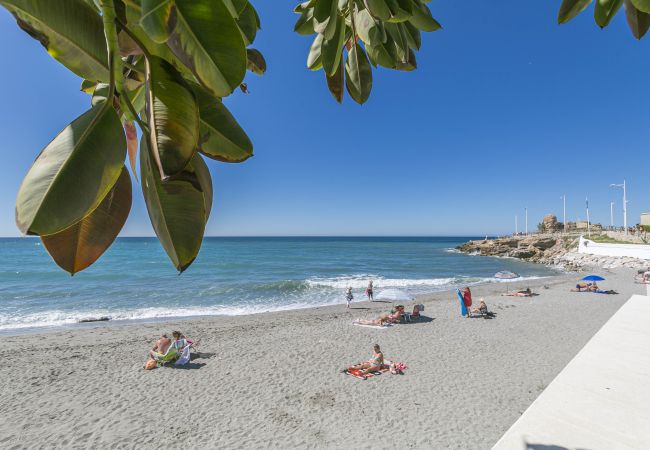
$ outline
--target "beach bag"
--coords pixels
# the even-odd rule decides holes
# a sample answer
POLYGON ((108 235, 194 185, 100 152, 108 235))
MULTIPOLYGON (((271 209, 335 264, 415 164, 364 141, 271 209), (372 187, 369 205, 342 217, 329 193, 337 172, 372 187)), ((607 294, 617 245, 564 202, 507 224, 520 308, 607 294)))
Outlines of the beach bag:
POLYGON ((151 370, 157 368, 157 363, 155 360, 151 359, 147 361, 145 365, 145 370, 151 370))
POLYGON ((187 364, 190 360, 191 352, 190 345, 188 345, 184 347, 184 348, 179 359, 175 362, 175 365, 183 365, 187 364))

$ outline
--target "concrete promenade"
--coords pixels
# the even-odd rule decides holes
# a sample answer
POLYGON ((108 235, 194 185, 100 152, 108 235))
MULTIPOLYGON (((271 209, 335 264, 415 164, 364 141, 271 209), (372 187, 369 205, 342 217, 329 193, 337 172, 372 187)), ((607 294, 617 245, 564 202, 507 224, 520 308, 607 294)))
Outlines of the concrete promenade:
MULTIPOLYGON (((494 450, 561 450, 566 449, 595 450, 650 449, 650 297, 635 295, 626 302, 569 363, 495 445, 494 450)), ((544 358, 542 347, 540 358, 544 358)))

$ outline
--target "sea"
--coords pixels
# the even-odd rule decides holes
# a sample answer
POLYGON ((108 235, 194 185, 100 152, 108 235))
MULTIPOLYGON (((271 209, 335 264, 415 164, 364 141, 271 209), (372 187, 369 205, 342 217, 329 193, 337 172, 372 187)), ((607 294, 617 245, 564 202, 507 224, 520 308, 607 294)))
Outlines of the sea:
POLYGON ((414 294, 431 293, 484 282, 503 282, 493 277, 496 272, 506 270, 518 273, 522 279, 535 279, 559 274, 556 269, 508 258, 479 257, 460 253, 454 248, 472 237, 205 237, 200 254, 191 267, 179 276, 156 238, 118 238, 112 246, 93 266, 72 277, 55 265, 38 238, 0 238, 0 334, 17 334, 22 332, 80 326, 79 320, 109 316, 111 323, 126 323, 130 321, 155 321, 195 316, 242 315, 345 303, 345 289, 352 287, 355 301, 363 300, 368 281, 373 279, 376 295, 385 289, 399 289, 414 294))

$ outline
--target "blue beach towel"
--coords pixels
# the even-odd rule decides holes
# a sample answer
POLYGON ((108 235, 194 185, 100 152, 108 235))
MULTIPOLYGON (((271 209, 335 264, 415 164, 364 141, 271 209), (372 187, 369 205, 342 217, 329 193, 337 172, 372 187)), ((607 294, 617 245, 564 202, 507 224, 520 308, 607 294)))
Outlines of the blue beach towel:
POLYGON ((468 311, 465 305, 464 298, 462 293, 458 288, 456 291, 460 302, 461 308, 461 314, 462 316, 466 316, 468 315, 468 311))

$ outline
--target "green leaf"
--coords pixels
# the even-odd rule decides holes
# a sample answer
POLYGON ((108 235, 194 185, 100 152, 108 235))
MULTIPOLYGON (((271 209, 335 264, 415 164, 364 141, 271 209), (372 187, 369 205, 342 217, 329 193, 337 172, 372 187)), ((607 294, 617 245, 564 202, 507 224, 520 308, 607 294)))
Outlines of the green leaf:
POLYGON ((370 13, 365 9, 354 15, 354 17, 356 30, 359 37, 366 45, 377 45, 382 44, 385 40, 385 34, 370 13))
POLYGON ((326 75, 326 79, 328 88, 335 99, 339 103, 341 103, 343 98, 344 72, 344 63, 343 58, 340 58, 338 69, 336 71, 332 76, 326 75))
POLYGON ((413 0, 386 0, 387 5, 391 11, 391 16, 388 20, 388 22, 397 23, 405 21, 409 19, 413 14, 413 4, 410 2, 413 0))
POLYGON ((183 170, 193 156, 198 140, 199 121, 198 108, 195 97, 190 87, 178 72, 167 62, 159 58, 151 57, 147 62, 146 68, 147 77, 145 101, 147 120, 150 130, 148 137, 151 150, 160 172, 161 178, 166 178, 183 170))
POLYGON ((138 4, 132 3, 133 0, 129 0, 126 4, 126 8, 127 28, 140 42, 144 46, 144 50, 150 55, 156 56, 165 60, 170 63, 182 74, 184 78, 189 79, 194 81, 194 74, 184 64, 180 59, 176 57, 167 44, 159 44, 150 39, 148 35, 140 25, 141 10, 138 4))
POLYGON ((558 23, 561 24, 565 23, 571 20, 575 17, 586 8, 590 4, 592 0, 563 0, 558 15, 558 23))
POLYGON ((254 49, 247 49, 247 69, 250 71, 259 75, 263 75, 266 71, 266 62, 262 54, 258 50, 254 49))
POLYGON ((159 177, 145 138, 141 141, 140 162, 142 188, 149 216, 154 230, 175 268, 182 273, 194 261, 200 249, 207 220, 209 216, 212 200, 212 186, 208 170, 200 155, 195 154, 191 161, 183 171, 169 181, 163 182, 159 177))
POLYGON ((313 19, 313 9, 303 11, 296 23, 294 27, 295 32, 301 35, 310 35, 315 32, 314 28, 313 19))
POLYGON ((323 40, 323 34, 317 34, 310 48, 307 60, 307 66, 309 70, 317 70, 322 67, 321 56, 321 52, 323 40))
POLYGON ((103 103, 87 111, 62 130, 41 152, 29 170, 20 187, 16 203, 16 223, 21 232, 27 234, 44 235, 55 234, 78 222, 97 207, 115 183, 120 173, 126 153, 126 145, 121 123, 114 109, 103 103))
POLYGON ((246 45, 250 45, 254 42, 259 26, 259 19, 255 10, 251 4, 247 3, 245 8, 240 14, 238 19, 236 21, 240 29, 246 45))
POLYGON ((321 52, 321 59, 323 68, 328 76, 332 76, 338 69, 345 41, 346 26, 344 17, 338 17, 337 22, 336 31, 332 39, 324 39, 322 43, 321 52))
POLYGON ((124 225, 130 211, 132 200, 132 191, 130 177, 128 171, 122 166, 121 172, 116 182, 95 210, 75 224, 56 234, 40 236, 43 244, 58 266, 73 275, 83 270, 94 263, 111 245, 124 225))
POLYGON ((394 43, 393 48, 395 54, 391 56, 393 56, 395 61, 404 61, 407 57, 409 46, 406 38, 400 31, 398 24, 392 23, 386 23, 385 26, 388 35, 390 36, 394 43))
POLYGON ((625 9, 628 25, 633 34, 637 39, 641 39, 646 33, 650 27, 650 15, 636 9, 630 0, 625 0, 625 9))
POLYGON ((141 16, 140 23, 142 27, 147 33, 151 40, 157 43, 163 43, 167 41, 170 31, 168 26, 173 6, 173 0, 141 0, 141 16))
POLYGON ((413 26, 422 31, 428 32, 432 32, 437 30, 441 28, 441 25, 433 18, 429 8, 425 5, 417 2, 417 0, 414 0, 413 9, 413 14, 408 20, 413 26))
POLYGON ((402 30, 402 35, 406 36, 408 45, 411 49, 419 50, 421 46, 421 34, 419 30, 413 25, 409 22, 405 22, 399 25, 402 30))
POLYGON ((634 5, 636 9, 642 12, 650 14, 650 0, 631 0, 632 4, 634 5))
POLYGON ((362 47, 357 43, 349 50, 345 68, 346 88, 349 94, 357 103, 362 104, 368 99, 372 88, 372 70, 367 57, 362 47))
POLYGON ((337 28, 338 10, 338 0, 319 0, 314 9, 314 17, 313 21, 314 25, 314 30, 318 33, 323 34, 325 39, 332 39, 335 34, 337 28))
POLYGON ((233 116, 220 99, 214 97, 197 85, 192 85, 198 102, 200 117, 200 128, 199 151, 207 157, 224 162, 236 163, 244 161, 253 155, 253 145, 249 138, 233 116))
POLYGON ((602 28, 606 27, 617 13, 623 3, 623 0, 596 0, 594 11, 594 18, 596 23, 602 28))
POLYGON ((58 0, 54 1, 40 0, 0 0, 0 4, 10 11, 16 19, 19 27, 41 43, 50 55, 78 76, 90 81, 109 82, 107 48, 103 28, 102 19, 90 5, 82 0, 58 0))
POLYGON ((245 44, 237 24, 222 1, 204 0, 176 0, 170 19, 170 29, 173 29, 167 43, 173 52, 190 70, 199 82, 215 96, 223 97, 228 95, 242 83, 245 74, 247 61, 245 44))
POLYGON ((403 71, 411 71, 417 69, 417 64, 415 54, 412 49, 409 49, 408 54, 405 60, 397 62, 396 69, 403 71))
POLYGON ((388 20, 391 16, 391 12, 385 0, 364 0, 364 4, 371 15, 379 19, 384 20, 388 20))

